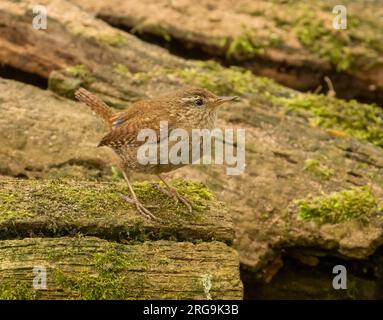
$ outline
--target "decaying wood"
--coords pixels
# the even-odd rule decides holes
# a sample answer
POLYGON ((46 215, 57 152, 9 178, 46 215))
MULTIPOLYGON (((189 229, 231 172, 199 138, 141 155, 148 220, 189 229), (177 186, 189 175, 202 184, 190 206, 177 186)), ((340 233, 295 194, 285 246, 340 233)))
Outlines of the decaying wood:
POLYGON ((194 244, 187 242, 160 241, 131 244, 118 244, 90 237, 72 238, 29 238, 21 240, 10 240, 0 241, 0 299, 7 299, 242 299, 242 285, 239 278, 238 255, 233 249, 220 242, 213 242, 194 244), (40 276, 46 276, 46 288, 42 287, 42 282, 38 280, 40 276), (42 269, 46 274, 37 273, 42 269))
POLYGON ((197 3, 191 0, 185 0, 180 3, 170 3, 166 0, 145 0, 138 3, 134 0, 101 2, 96 0, 70 0, 74 3, 111 24, 145 38, 153 38, 171 48, 173 44, 187 56, 189 52, 198 56, 215 58, 228 63, 245 66, 256 74, 272 78, 287 86, 301 90, 314 90, 325 83, 324 79, 327 75, 333 80, 337 94, 343 98, 363 98, 383 104, 383 48, 381 44, 383 40, 382 5, 378 2, 347 1, 344 5, 347 11, 348 22, 345 30, 335 30, 332 23, 337 15, 332 12, 338 2, 323 0, 309 0, 302 2, 240 0, 234 2, 230 0, 219 1, 207 0, 197 3))
POLYGON ((84 234, 119 241, 156 239, 176 239, 180 241, 208 241, 215 240, 230 243, 234 240, 234 231, 231 217, 223 204, 206 197, 207 189, 199 184, 187 184, 178 188, 196 207, 193 213, 189 213, 187 209, 169 199, 153 186, 149 184, 138 184, 135 189, 139 197, 163 222, 155 222, 145 219, 136 212, 134 207, 127 203, 119 197, 119 193, 128 195, 128 188, 124 182, 116 183, 106 183, 46 180, 37 181, 31 180, 0 180, 0 238, 7 239, 23 236, 56 236, 84 234))

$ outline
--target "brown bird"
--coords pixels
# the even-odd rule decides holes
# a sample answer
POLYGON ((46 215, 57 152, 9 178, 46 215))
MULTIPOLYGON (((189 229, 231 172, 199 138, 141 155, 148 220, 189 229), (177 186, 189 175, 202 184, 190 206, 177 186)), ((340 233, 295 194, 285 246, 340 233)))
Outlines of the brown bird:
MULTIPOLYGON (((238 97, 220 97, 203 88, 188 88, 172 92, 158 98, 139 101, 132 104, 124 111, 116 113, 111 109, 99 98, 85 89, 80 87, 75 93, 76 98, 90 107, 94 112, 100 116, 110 131, 102 139, 98 146, 110 146, 121 159, 121 170, 130 190, 131 198, 121 195, 126 201, 135 205, 139 213, 148 218, 157 219, 148 209, 144 207, 135 194, 129 179, 129 171, 135 171, 157 175, 166 186, 167 190, 157 186, 162 191, 176 200, 181 202, 192 212, 192 207, 191 203, 166 182, 161 174, 178 168, 185 165, 168 163, 142 164, 137 158, 138 149, 146 142, 136 138, 142 129, 153 129, 156 135, 155 147, 159 150, 162 142, 160 131, 160 121, 167 121, 169 134, 173 129, 183 129, 191 136, 193 129, 214 129, 217 116, 218 107, 226 102, 234 100, 238 97)), ((167 141, 169 149, 176 143, 167 141)))

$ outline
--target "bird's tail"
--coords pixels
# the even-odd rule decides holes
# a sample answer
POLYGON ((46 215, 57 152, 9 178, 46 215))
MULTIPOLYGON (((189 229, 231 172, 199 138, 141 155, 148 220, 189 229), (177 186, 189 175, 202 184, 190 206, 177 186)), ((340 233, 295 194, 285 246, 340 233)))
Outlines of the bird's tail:
POLYGON ((88 106, 98 115, 102 118, 106 125, 110 128, 112 127, 112 119, 114 115, 114 112, 98 97, 87 90, 83 88, 79 88, 75 93, 75 98, 84 103, 88 106))

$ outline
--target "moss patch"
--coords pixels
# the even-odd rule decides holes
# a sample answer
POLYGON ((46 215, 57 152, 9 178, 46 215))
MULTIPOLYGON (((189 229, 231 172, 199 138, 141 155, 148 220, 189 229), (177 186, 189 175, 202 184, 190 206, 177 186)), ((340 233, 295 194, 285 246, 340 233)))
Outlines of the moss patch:
POLYGON ((227 38, 224 44, 229 43, 227 47, 226 54, 226 59, 239 61, 249 59, 256 55, 260 56, 264 55, 267 48, 278 47, 282 44, 282 39, 275 33, 270 31, 267 37, 261 37, 257 34, 255 30, 250 30, 245 28, 245 29, 241 35, 235 38, 230 41, 227 38))
POLYGON ((218 94, 222 95, 235 93, 242 94, 257 93, 268 87, 272 89, 275 84, 275 82, 266 78, 259 77, 255 77, 250 70, 246 70, 239 67, 222 68, 218 63, 211 61, 207 62, 202 62, 196 63, 196 67, 181 69, 171 72, 175 75, 186 81, 187 83, 206 88, 218 94))
POLYGON ((89 69, 84 65, 83 65, 79 64, 81 65, 76 65, 68 67, 63 72, 72 77, 80 78, 81 79, 88 83, 91 83, 94 79, 89 69))
MULTIPOLYGON (((185 213, 185 208, 183 204, 179 203, 175 203, 173 199, 164 195, 161 191, 151 184, 147 182, 143 182, 139 183, 135 183, 134 187, 138 197, 145 203, 150 203, 150 205, 154 207, 153 212, 157 211, 155 207, 161 207, 161 217, 168 218, 173 217, 173 222, 178 222, 178 217, 189 215, 189 213, 185 213)), ((171 185, 178 190, 178 192, 192 202, 193 208, 193 212, 189 218, 200 220, 202 217, 198 214, 209 208, 209 203, 213 198, 211 191, 201 183, 179 180, 171 181, 171 185)), ((161 183, 161 187, 165 188, 165 186, 161 183)))
POLYGON ((113 65, 113 71, 123 76, 136 83, 142 83, 149 80, 151 76, 150 74, 142 72, 137 72, 133 73, 123 64, 117 63, 113 65))
POLYGON ((300 199, 293 202, 298 206, 298 218, 301 220, 314 220, 320 223, 337 223, 351 219, 369 215, 377 211, 378 207, 378 202, 369 187, 354 187, 354 188, 332 193, 331 194, 317 197, 309 197, 305 199, 300 199))
POLYGON ((121 195, 131 196, 127 184, 123 181, 113 183, 83 182, 68 180, 14 180, 0 182, 0 238, 4 239, 29 236, 52 236, 56 237, 67 235, 75 236, 79 233, 117 241, 139 241, 167 239, 182 241, 196 241, 200 239, 207 241, 218 240, 227 243, 231 243, 234 236, 232 221, 225 208, 222 204, 215 200, 209 189, 201 183, 178 180, 169 182, 175 189, 192 203, 193 211, 189 212, 184 204, 165 194, 159 186, 166 189, 163 184, 146 182, 134 183, 133 187, 142 204, 152 212, 160 221, 146 219, 137 212, 134 205, 124 200, 121 195))
MULTIPOLYGON (((378 63, 382 62, 381 58, 383 50, 382 41, 382 26, 377 14, 364 9, 359 10, 360 5, 347 3, 347 30, 333 28, 332 23, 336 15, 332 13, 334 3, 319 0, 306 2, 296 1, 289 1, 285 3, 275 3, 266 8, 263 16, 274 22, 275 26, 279 29, 283 30, 287 33, 293 32, 305 49, 329 63, 338 71, 345 71, 352 72, 360 67, 366 70, 378 63)), ((287 42, 288 38, 283 37, 283 42, 287 42)))
MULTIPOLYGON (((31 217, 42 214, 44 212, 57 212, 68 217, 85 216, 101 217, 106 216, 112 212, 118 213, 125 208, 128 204, 120 198, 119 194, 129 195, 129 191, 126 184, 122 182, 114 184, 100 183, 98 188, 86 188, 82 185, 68 180, 51 180, 44 184, 36 183, 35 187, 26 198, 16 190, 12 191, 8 190, 4 190, 0 191, 0 219, 7 219, 14 214, 18 218, 25 216, 31 217)), ((148 182, 140 182, 134 184, 134 188, 139 199, 146 205, 151 206, 154 214, 158 213, 162 217, 174 218, 185 216, 185 207, 181 204, 175 203, 173 199, 164 195, 155 185, 148 182)), ((213 199, 212 193, 201 183, 177 180, 172 182, 172 185, 182 194, 192 202, 195 212, 189 218, 196 218, 199 212, 203 211, 209 207, 209 201, 213 199)), ((118 173, 115 169, 115 174, 117 179, 118 173)))
POLYGON ((96 41, 102 44, 104 44, 116 47, 120 47, 126 44, 127 42, 127 40, 123 34, 118 32, 114 32, 116 33, 100 33, 96 35, 96 41))
POLYGON ((0 285, 0 300, 32 300, 36 299, 36 291, 31 288, 32 283, 32 279, 29 286, 27 283, 19 282, 17 282, 13 280, 8 280, 6 281, 2 281, 0 285))
POLYGON ((347 46, 350 44, 349 38, 342 36, 342 30, 329 29, 317 18, 314 12, 311 12, 309 8, 306 13, 297 19, 294 30, 300 42, 308 48, 312 52, 317 54, 322 58, 334 65, 337 71, 343 71, 348 69, 352 66, 354 59, 351 49, 347 46))
POLYGON ((226 52, 226 58, 229 59, 233 58, 238 60, 241 59, 250 57, 253 55, 260 55, 264 54, 264 49, 262 45, 258 43, 254 42, 253 38, 249 33, 244 33, 244 34, 232 40, 226 52))
POLYGON ((119 168, 115 166, 111 166, 111 170, 112 180, 116 181, 120 181, 123 180, 123 175, 121 171, 120 169, 119 171, 119 168))
POLYGON ((202 299, 206 297, 205 290, 214 299, 242 298, 242 286, 239 276, 239 264, 237 252, 221 242, 206 242, 195 245, 189 242, 157 241, 147 241, 143 243, 127 242, 123 244, 105 241, 95 237, 65 237, 47 238, 42 238, 0 241, 0 298, 5 299, 159 299, 202 299), (35 295, 27 286, 32 287, 32 270, 35 265, 47 265, 47 290, 37 290, 35 295), (202 280, 202 275, 208 275, 205 285, 202 280), (17 282, 11 279, 17 277, 17 282))
POLYGON ((320 163, 318 160, 314 159, 307 159, 305 162, 304 170, 312 173, 317 176, 325 178, 329 178, 334 174, 334 170, 325 165, 320 163))
POLYGON ((86 66, 82 65, 74 65, 60 71, 53 71, 50 75, 48 81, 48 89, 62 96, 67 97, 73 99, 75 91, 82 86, 87 88, 95 79, 90 70, 86 66))
POLYGON ((312 125, 324 128, 335 129, 339 131, 363 141, 367 141, 383 148, 383 112, 381 108, 373 104, 365 104, 359 103, 355 100, 347 101, 321 95, 295 93, 287 97, 273 96, 271 100, 273 104, 285 107, 287 112, 291 111, 300 112, 305 112, 312 125))
POLYGON ((113 65, 113 67, 114 71, 122 75, 130 75, 131 73, 128 67, 127 67, 123 64, 117 63, 113 65))
MULTIPOLYGON (((55 271, 55 281, 60 287, 74 291, 78 294, 81 299, 90 300, 95 300, 128 299, 131 295, 130 288, 133 286, 132 281, 134 277, 130 276, 128 277, 126 273, 127 270, 131 271, 136 268, 137 270, 144 271, 147 263, 142 257, 137 258, 132 255, 123 252, 118 244, 111 244, 106 246, 108 247, 105 252, 95 254, 89 263, 94 265, 95 273, 81 272, 69 275, 58 268, 55 271)), ((135 282, 136 286, 143 285, 138 276, 135 282)))
POLYGON ((16 194, 9 193, 0 191, 0 220, 3 219, 9 219, 21 217, 29 217, 30 215, 28 211, 24 209, 16 210, 15 209, 18 200, 16 194))

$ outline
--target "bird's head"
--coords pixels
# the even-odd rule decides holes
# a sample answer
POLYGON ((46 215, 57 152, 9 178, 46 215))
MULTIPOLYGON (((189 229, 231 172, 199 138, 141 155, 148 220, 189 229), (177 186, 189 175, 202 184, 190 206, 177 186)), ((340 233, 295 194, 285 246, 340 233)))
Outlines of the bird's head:
POLYGON ((220 106, 226 102, 237 100, 237 97, 231 96, 218 96, 206 89, 202 88, 192 88, 188 87, 168 94, 161 99, 166 107, 166 113, 172 118, 176 119, 180 126, 200 128, 211 128, 214 126, 217 116, 217 112, 220 106))
POLYGON ((209 111, 214 110, 226 102, 235 101, 239 97, 233 96, 218 96, 214 94, 208 90, 203 88, 189 88, 187 89, 181 90, 177 92, 177 96, 178 100, 182 107, 186 108, 199 110, 201 111, 205 110, 209 111))

